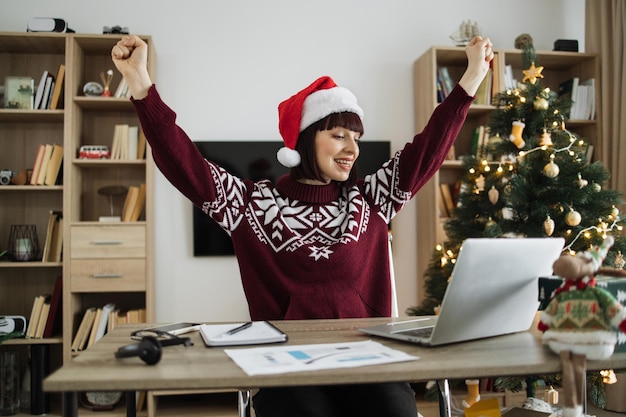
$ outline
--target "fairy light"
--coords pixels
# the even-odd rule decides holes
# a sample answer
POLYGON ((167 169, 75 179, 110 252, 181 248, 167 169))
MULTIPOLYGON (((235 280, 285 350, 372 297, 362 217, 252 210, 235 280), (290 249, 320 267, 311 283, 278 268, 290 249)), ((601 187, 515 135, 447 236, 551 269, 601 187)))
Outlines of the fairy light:
POLYGON ((613 370, 602 370, 601 369, 600 374, 602 377, 602 382, 605 384, 613 384, 617 382, 617 379, 615 374, 613 370))
MULTIPOLYGON (((574 253, 572 247, 578 240, 581 236, 587 239, 591 238, 592 234, 591 232, 594 231, 598 233, 603 237, 607 236, 609 231, 610 232, 616 229, 621 232, 623 228, 621 225, 617 224, 620 219, 618 215, 614 215, 613 211, 609 217, 613 219, 609 226, 609 224, 605 222, 601 221, 599 225, 595 226, 590 226, 579 231, 569 244, 564 247, 563 251, 569 251, 570 253, 574 253)), ((572 233, 571 229, 566 232, 567 235, 571 235, 572 233)))

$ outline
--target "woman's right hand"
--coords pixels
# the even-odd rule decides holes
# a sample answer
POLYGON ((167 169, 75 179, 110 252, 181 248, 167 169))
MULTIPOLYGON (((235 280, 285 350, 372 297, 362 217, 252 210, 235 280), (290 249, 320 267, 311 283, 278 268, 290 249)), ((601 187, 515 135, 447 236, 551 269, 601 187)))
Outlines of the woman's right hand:
POLYGON ((138 99, 144 98, 147 94, 148 90, 152 84, 147 68, 148 50, 148 44, 136 35, 129 35, 124 37, 114 45, 111 51, 111 55, 113 62, 118 70, 126 80, 129 86, 133 98, 138 99))
POLYGON ((476 35, 468 44, 465 49, 468 60, 468 66, 459 83, 464 88, 468 95, 473 96, 475 95, 480 84, 489 70, 491 62, 494 58, 491 40, 476 35))

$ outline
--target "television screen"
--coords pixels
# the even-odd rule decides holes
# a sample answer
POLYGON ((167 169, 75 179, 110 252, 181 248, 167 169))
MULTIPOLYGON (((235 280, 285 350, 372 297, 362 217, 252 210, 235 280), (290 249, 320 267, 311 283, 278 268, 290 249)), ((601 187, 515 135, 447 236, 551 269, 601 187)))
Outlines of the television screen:
MULTIPOLYGON (((195 143, 202 155, 209 160, 213 161, 231 173, 241 178, 254 180, 267 179, 274 181, 282 175, 286 174, 290 171, 281 165, 276 158, 276 152, 285 144, 281 141, 200 141, 195 143)), ((234 254, 233 246, 229 236, 209 217, 198 208, 193 205, 193 222, 194 256, 225 256, 234 254)), ((385 162, 390 158, 390 141, 369 141, 365 140, 360 142, 360 155, 358 160, 359 174, 362 177, 377 170, 385 162)))

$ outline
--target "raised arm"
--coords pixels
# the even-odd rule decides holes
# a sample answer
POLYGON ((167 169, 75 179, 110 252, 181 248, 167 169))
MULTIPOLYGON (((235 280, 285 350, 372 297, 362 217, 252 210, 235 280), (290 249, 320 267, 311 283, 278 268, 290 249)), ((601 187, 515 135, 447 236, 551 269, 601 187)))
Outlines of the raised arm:
POLYGON ((476 35, 468 44, 465 49, 468 60, 468 64, 465 72, 458 83, 464 89, 468 95, 473 96, 475 95, 480 84, 489 70, 490 64, 494 57, 492 49, 492 44, 489 38, 483 38, 476 35))
POLYGON ((146 97, 152 82, 147 70, 148 48, 147 44, 136 35, 125 36, 112 48, 111 55, 113 61, 118 70, 126 80, 132 95, 137 101, 146 97))

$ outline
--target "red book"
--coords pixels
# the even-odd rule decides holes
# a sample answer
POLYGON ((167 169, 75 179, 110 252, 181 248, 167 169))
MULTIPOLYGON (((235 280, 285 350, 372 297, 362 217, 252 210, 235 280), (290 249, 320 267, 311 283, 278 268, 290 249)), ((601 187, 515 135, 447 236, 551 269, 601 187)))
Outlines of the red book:
POLYGON ((44 327, 43 337, 46 338, 52 337, 55 332, 58 331, 61 320, 61 314, 59 314, 60 307, 62 304, 62 276, 57 276, 51 298, 50 303, 50 309, 47 320, 45 328, 44 327))

